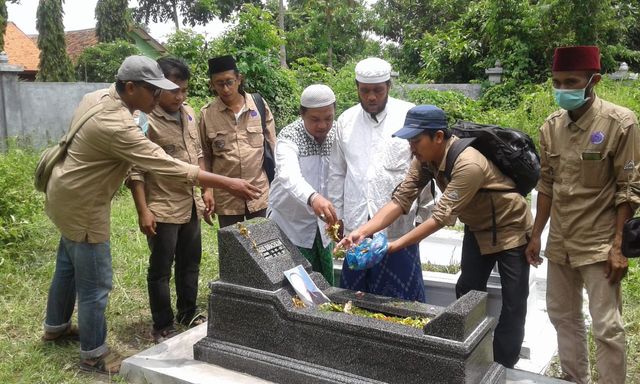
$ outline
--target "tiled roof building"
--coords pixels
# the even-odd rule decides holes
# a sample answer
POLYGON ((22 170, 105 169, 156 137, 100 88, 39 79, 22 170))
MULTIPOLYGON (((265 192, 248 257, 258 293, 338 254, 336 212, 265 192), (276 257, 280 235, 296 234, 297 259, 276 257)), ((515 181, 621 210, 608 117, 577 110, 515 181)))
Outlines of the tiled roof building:
POLYGON ((33 79, 38 70, 40 52, 35 42, 12 22, 8 22, 5 34, 4 41, 5 43, 4 50, 7 54, 9 59, 9 64, 18 65, 24 67, 24 78, 33 79))

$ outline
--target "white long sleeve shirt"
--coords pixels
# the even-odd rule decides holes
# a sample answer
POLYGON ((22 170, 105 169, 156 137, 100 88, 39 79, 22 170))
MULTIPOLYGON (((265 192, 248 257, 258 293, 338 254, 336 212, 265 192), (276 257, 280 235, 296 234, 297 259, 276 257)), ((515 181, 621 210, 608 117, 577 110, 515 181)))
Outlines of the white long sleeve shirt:
POLYGON ((306 131, 303 121, 299 119, 281 130, 277 138, 275 155, 276 159, 276 174, 271 186, 269 201, 269 216, 282 230, 288 237, 294 245, 309 249, 313 247, 316 232, 319 226, 323 242, 323 246, 327 246, 330 241, 324 230, 325 224, 317 218, 313 210, 307 203, 311 194, 318 193, 326 198, 326 190, 329 166, 329 158, 335 134, 335 124, 329 132, 324 142, 320 144, 306 131))
MULTIPOLYGON (((338 118, 334 143, 331 153, 328 186, 328 195, 335 208, 339 218, 343 219, 346 234, 358 228, 390 201, 394 188, 401 183, 410 165, 411 153, 407 139, 392 138, 392 134, 403 127, 406 112, 415 105, 389 96, 386 108, 376 116, 376 120, 358 104, 347 110, 338 118)), ((402 216, 386 229, 389 240, 395 240, 412 229, 415 213, 415 207, 407 214, 402 216)))

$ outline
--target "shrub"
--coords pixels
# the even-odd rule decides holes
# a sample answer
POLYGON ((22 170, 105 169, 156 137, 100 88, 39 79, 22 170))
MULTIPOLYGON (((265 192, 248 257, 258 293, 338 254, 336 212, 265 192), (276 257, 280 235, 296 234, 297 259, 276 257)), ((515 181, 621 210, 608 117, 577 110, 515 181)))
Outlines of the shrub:
POLYGON ((304 88, 312 84, 325 84, 329 83, 335 74, 335 70, 320 63, 316 58, 302 57, 291 64, 291 68, 295 75, 296 79, 302 88, 304 88))
POLYGON ((460 92, 452 91, 439 91, 427 89, 420 89, 418 90, 412 90, 408 91, 407 96, 408 100, 416 104, 432 104, 437 106, 445 111, 450 123, 460 120, 468 120, 475 121, 480 113, 479 103, 476 101, 467 97, 460 92))
POLYGON ((33 218, 41 214, 43 202, 43 195, 34 190, 33 181, 33 174, 39 155, 32 150, 20 148, 13 143, 9 145, 8 151, 0 156, 0 253, 4 253, 9 246, 15 246, 30 235, 33 218))

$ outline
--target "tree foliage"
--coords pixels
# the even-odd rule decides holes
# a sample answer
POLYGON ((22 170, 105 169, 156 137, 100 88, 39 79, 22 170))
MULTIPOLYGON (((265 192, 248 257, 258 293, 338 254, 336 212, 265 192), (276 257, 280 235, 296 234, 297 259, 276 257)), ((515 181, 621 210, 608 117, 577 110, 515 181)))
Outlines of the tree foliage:
POLYGON ((87 82, 113 82, 120 66, 126 57, 133 55, 140 54, 139 48, 128 42, 123 40, 118 40, 108 43, 100 43, 94 46, 86 48, 77 59, 76 72, 77 79, 87 82))
POLYGON ((211 45, 204 35, 195 32, 187 29, 187 30, 178 31, 169 37, 168 41, 165 45, 167 49, 171 54, 184 60, 189 65, 192 76, 189 82, 189 97, 201 100, 196 104, 200 105, 204 104, 204 100, 210 95, 208 84, 209 80, 207 76, 208 66, 208 59, 213 56, 211 45))
POLYGON ((130 17, 128 9, 128 0, 98 0, 95 9, 95 16, 97 21, 96 26, 96 34, 99 42, 106 43, 118 40, 129 40, 128 33, 130 22, 130 17))
POLYGON ((410 0, 379 0, 374 7, 380 20, 375 26, 377 33, 397 43, 386 49, 406 77, 418 76, 422 80, 444 82, 463 82, 483 78, 485 69, 493 66, 498 59, 506 70, 506 77, 518 82, 537 82, 546 78, 554 48, 562 45, 579 44, 600 45, 604 70, 615 70, 620 60, 639 65, 640 26, 638 22, 638 1, 604 0, 567 1, 563 0, 482 0, 478 1, 458 0, 454 1, 440 0, 419 4, 410 0))
POLYGON ((63 82, 75 80, 73 67, 70 59, 66 51, 66 45, 64 37, 62 0, 40 0, 37 10, 37 19, 36 26, 39 33, 37 43, 40 52, 39 69, 36 79, 40 81, 63 82))
POLYGON ((0 52, 4 51, 4 37, 8 20, 8 13, 6 4, 11 3, 15 4, 19 3, 19 0, 0 0, 0 52))
POLYGON ((226 32, 212 47, 214 55, 230 54, 235 56, 240 71, 245 77, 245 89, 249 92, 259 92, 267 101, 276 119, 277 126, 280 127, 296 118, 299 103, 297 98, 300 92, 299 86, 292 71, 280 66, 279 57, 279 51, 282 41, 271 13, 250 4, 244 4, 235 20, 237 26, 226 32))
POLYGON ((234 12, 239 10, 242 5, 246 3, 251 3, 257 5, 261 5, 261 0, 171 0, 167 1, 149 0, 138 0, 138 6, 134 11, 134 17, 137 22, 141 22, 147 24, 151 20, 155 22, 172 21, 178 31, 180 28, 180 16, 183 25, 187 25, 193 27, 196 25, 203 25, 217 17, 223 21, 229 19, 234 12))
POLYGON ((365 8, 363 0, 289 0, 288 5, 288 11, 285 22, 288 61, 293 62, 302 57, 312 57, 329 67, 339 67, 354 57, 359 57, 368 47, 366 43, 369 31, 372 24, 372 14, 365 8))

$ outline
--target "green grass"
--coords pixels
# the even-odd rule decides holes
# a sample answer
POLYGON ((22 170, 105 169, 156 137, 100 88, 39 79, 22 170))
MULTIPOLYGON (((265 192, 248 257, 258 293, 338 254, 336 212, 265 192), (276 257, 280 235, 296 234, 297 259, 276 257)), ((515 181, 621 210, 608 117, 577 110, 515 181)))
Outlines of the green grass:
POLYGON ((457 274, 460 270, 460 262, 453 262, 448 265, 444 265, 434 264, 430 262, 425 263, 421 263, 422 271, 436 272, 452 274, 457 274))
MULTIPOLYGON (((0 374, 0 383, 84 383, 103 378, 80 373, 77 368, 79 346, 75 344, 61 346, 40 342, 48 289, 55 265, 55 253, 60 235, 43 213, 38 213, 33 223, 31 235, 23 242, 4 249, 0 263, 0 275, 2 279, 0 286, 0 374)), ((136 213, 131 197, 124 195, 114 199, 112 211, 112 252, 114 276, 112 290, 107 311, 108 333, 108 344, 124 355, 132 355, 153 345, 150 335, 151 323, 146 287, 146 271, 148 259, 148 250, 145 237, 138 230, 136 213)), ((203 256, 200 276, 198 305, 204 312, 207 308, 208 282, 218 277, 217 246, 213 228, 203 224, 203 256)))

